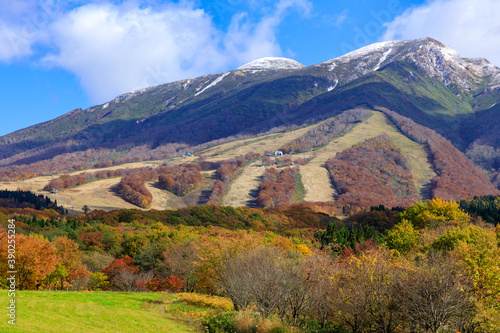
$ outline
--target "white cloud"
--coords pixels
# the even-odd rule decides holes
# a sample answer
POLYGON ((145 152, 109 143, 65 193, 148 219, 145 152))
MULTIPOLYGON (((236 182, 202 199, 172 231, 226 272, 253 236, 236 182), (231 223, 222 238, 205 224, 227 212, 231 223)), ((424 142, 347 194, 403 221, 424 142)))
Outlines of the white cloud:
POLYGON ((216 29, 213 19, 203 10, 194 8, 188 3, 184 2, 158 7, 154 9, 131 4, 117 5, 106 3, 85 5, 68 12, 49 27, 49 33, 52 37, 52 45, 57 51, 45 56, 43 62, 51 66, 61 67, 77 75, 92 101, 97 103, 105 101, 125 92, 148 86, 225 70, 235 68, 246 62, 265 56, 279 56, 283 53, 276 37, 278 26, 291 8, 306 14, 312 9, 308 0, 280 0, 271 11, 254 23, 246 13, 235 13, 228 31, 224 32, 216 29))
POLYGON ((264 17, 257 23, 252 23, 246 13, 241 13, 234 16, 227 33, 224 38, 224 47, 229 57, 236 60, 239 65, 252 61, 261 57, 270 56, 281 56, 283 53, 279 44, 276 38, 277 29, 289 10, 296 9, 306 16, 310 14, 312 10, 312 4, 305 0, 280 0, 271 14, 264 17))
POLYGON ((500 10, 500 0, 432 0, 423 5, 409 9, 386 25, 386 31, 381 40, 408 39, 427 37, 432 37, 452 47, 467 57, 481 57, 486 58, 496 65, 500 67, 500 21, 498 17, 500 10))
POLYGON ((8 61, 14 58, 27 56, 32 53, 31 47, 32 41, 23 31, 22 26, 10 26, 0 21, 0 61, 8 61))
POLYGON ((36 44, 48 40, 47 29, 50 24, 59 17, 66 7, 72 5, 72 0, 61 2, 61 0, 26 0, 20 1, 0 0, 0 60, 5 62, 28 57, 34 54, 33 47, 36 44))
POLYGON ((218 30, 214 19, 206 11, 194 7, 195 2, 188 0, 163 4, 156 1, 69 0, 27 0, 11 4, 6 0, 0 0, 8 8, 0 13, 0 61, 8 62, 23 57, 33 62, 40 62, 47 66, 62 68, 75 74, 92 102, 99 103, 113 98, 119 94, 144 87, 231 69, 261 57, 284 55, 276 36, 280 25, 292 9, 303 15, 309 15, 313 7, 309 0, 287 0, 269 1, 253 9, 253 13, 235 12, 227 31, 218 30), (260 13, 256 19, 255 11, 260 13))
POLYGON ((170 6, 162 11, 156 12, 148 8, 142 9, 136 7, 124 11, 117 5, 86 5, 75 10, 53 25, 51 33, 58 53, 45 57, 45 63, 64 68, 76 74, 81 80, 83 86, 93 101, 104 101, 124 92, 155 84, 184 78, 198 74, 201 70, 212 71, 221 66, 224 61, 220 56, 218 48, 218 32, 214 29, 210 18, 201 10, 196 10, 179 6, 170 6))

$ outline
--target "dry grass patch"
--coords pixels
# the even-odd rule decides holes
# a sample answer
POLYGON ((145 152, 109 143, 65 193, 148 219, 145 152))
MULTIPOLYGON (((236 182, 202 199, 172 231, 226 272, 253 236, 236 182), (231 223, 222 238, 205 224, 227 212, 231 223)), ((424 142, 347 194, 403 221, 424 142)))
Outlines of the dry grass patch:
POLYGON ((198 153, 208 157, 209 160, 220 160, 232 158, 252 152, 260 153, 261 155, 266 151, 275 151, 285 144, 301 136, 318 125, 320 123, 285 132, 271 134, 255 138, 251 138, 244 140, 240 140, 211 148, 198 153))
POLYGON ((214 176, 215 170, 210 171, 201 171, 203 178, 201 185, 184 196, 178 196, 168 191, 160 189, 156 186, 156 182, 146 182, 146 188, 153 194, 153 201, 151 209, 163 210, 166 209, 176 209, 194 205, 203 204, 207 201, 211 191, 215 182, 214 176))
POLYGON ((319 167, 315 165, 305 165, 300 167, 300 172, 302 177, 302 181, 306 193, 304 197, 304 201, 313 202, 321 202, 332 201, 336 195, 336 191, 331 184, 328 173, 327 169, 323 167, 319 167))
POLYGON ((240 176, 235 179, 231 184, 229 190, 224 199, 224 204, 228 206, 237 207, 247 206, 250 202, 251 204, 255 199, 256 192, 261 182, 261 178, 265 171, 265 167, 261 165, 261 161, 257 161, 246 166, 243 170, 240 176))

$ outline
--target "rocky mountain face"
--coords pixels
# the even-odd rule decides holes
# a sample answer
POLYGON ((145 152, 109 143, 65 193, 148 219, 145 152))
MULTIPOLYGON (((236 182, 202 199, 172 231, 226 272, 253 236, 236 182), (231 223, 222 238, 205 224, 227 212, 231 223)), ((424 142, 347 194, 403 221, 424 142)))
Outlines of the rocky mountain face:
POLYGON ((386 107, 435 130, 449 139, 460 149, 468 154, 478 165, 495 170, 500 166, 500 131, 493 131, 500 118, 500 69, 484 59, 465 58, 449 47, 431 37, 407 41, 391 41, 373 44, 337 58, 315 65, 306 67, 291 59, 279 58, 264 58, 249 63, 231 71, 178 81, 123 94, 111 101, 84 110, 78 109, 53 120, 0 137, 0 166, 32 162, 67 152, 90 149, 111 148, 124 151, 139 145, 156 147, 169 143, 196 145, 234 135, 263 132, 275 127, 299 125, 332 116, 346 109, 362 105, 386 107))
POLYGON ((373 44, 315 66, 326 68, 335 74, 335 79, 341 83, 347 83, 367 74, 376 71, 392 62, 403 61, 415 65, 424 72, 426 76, 438 78, 445 86, 456 85, 467 91, 474 91, 486 79, 485 89, 491 90, 500 88, 500 69, 492 64, 488 60, 480 58, 466 58, 448 46, 432 38, 422 38, 417 40, 401 41, 390 41, 373 44))

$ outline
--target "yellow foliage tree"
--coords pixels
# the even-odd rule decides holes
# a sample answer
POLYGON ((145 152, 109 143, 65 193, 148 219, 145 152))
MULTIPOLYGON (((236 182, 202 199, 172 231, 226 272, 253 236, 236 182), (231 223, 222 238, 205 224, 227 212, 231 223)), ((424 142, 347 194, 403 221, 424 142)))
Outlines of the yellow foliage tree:
POLYGON ((400 222, 404 219, 410 221, 415 228, 419 229, 427 227, 435 227, 441 224, 455 224, 467 222, 470 218, 468 214, 461 210, 458 203, 454 201, 446 201, 437 197, 430 200, 428 200, 424 203, 419 202, 410 207, 400 214, 400 222))

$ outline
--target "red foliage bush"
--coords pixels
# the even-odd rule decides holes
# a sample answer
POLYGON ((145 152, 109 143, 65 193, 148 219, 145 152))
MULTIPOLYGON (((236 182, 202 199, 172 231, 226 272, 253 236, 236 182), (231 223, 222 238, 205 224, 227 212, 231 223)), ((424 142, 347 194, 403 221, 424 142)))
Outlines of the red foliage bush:
POLYGON ((146 285, 146 288, 151 291, 165 291, 168 289, 166 280, 162 279, 161 277, 155 276, 155 277, 148 281, 146 285))
POLYGON ((102 243, 104 239, 104 235, 99 231, 96 231, 92 232, 87 232, 82 234, 78 236, 78 240, 80 240, 85 246, 90 247, 97 247, 103 249, 104 249, 103 245, 102 243))
POLYGON ((290 203, 295 193, 295 186, 298 173, 298 169, 287 168, 278 173, 278 172, 274 167, 266 170, 259 188, 259 193, 257 199, 257 203, 258 207, 271 208, 279 207, 290 203))
POLYGON ((182 197, 200 185, 203 178, 199 170, 199 166, 192 164, 191 165, 169 166, 164 166, 160 167, 159 172, 158 183, 160 188, 167 190, 182 197))
POLYGON ((157 173, 152 171, 142 170, 124 176, 120 182, 117 186, 117 191, 125 200, 143 208, 150 208, 152 201, 152 194, 147 190, 145 186, 145 182, 154 178, 157 173))
POLYGON ((113 289, 118 289, 117 283, 117 279, 122 272, 127 271, 134 273, 139 273, 139 268, 132 263, 132 257, 125 257, 121 259, 114 259, 112 263, 101 272, 107 275, 110 282, 109 287, 113 289))
POLYGON ((183 282, 181 279, 174 275, 172 275, 168 277, 165 282, 166 289, 171 291, 174 292, 179 292, 183 287, 183 282))

